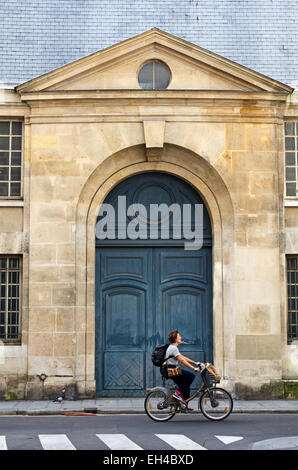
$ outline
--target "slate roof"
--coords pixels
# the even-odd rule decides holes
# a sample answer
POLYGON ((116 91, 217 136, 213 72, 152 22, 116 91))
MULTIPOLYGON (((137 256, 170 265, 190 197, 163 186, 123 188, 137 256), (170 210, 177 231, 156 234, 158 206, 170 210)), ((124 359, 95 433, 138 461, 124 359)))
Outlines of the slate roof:
POLYGON ((179 37, 284 83, 298 89, 298 0, 128 0, 0 0, 0 87, 13 87, 54 69, 155 27, 179 37))

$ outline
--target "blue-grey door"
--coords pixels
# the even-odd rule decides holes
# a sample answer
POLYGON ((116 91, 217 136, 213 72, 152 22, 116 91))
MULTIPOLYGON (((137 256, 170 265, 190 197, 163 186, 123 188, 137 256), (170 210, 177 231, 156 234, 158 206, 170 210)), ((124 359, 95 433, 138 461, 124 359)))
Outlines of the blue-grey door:
MULTIPOLYGON (((207 212, 204 206, 204 246, 198 250, 185 250, 183 240, 163 240, 159 237, 154 240, 96 240, 96 276, 95 299, 96 307, 95 362, 96 392, 97 396, 114 397, 144 396, 146 388, 162 383, 159 370, 151 363, 151 354, 155 346, 167 341, 167 335, 170 330, 177 328, 182 335, 183 343, 179 348, 182 353, 196 360, 213 362, 212 269, 211 226, 207 212)), ((106 202, 112 202, 117 210, 117 196, 125 194, 129 202, 141 202, 147 205, 151 202, 181 203, 202 203, 200 196, 184 182, 170 175, 154 173, 147 173, 126 180, 111 192, 106 202)), ((197 378, 193 386, 199 382, 197 378)))

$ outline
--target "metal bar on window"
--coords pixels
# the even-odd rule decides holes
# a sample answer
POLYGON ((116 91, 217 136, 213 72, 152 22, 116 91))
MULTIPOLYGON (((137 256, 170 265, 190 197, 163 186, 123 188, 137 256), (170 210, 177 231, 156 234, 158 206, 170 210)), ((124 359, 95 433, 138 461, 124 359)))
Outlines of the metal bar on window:
POLYGON ((8 256, 1 256, 0 259, 0 339, 6 342, 15 342, 20 340, 20 257, 8 256))
POLYGON ((287 256, 287 268, 288 290, 288 343, 298 340, 298 256, 287 256))

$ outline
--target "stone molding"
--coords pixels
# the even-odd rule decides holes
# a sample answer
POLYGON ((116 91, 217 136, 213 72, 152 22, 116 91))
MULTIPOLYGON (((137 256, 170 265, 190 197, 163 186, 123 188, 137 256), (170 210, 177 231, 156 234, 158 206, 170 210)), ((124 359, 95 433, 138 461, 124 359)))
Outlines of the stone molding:
POLYGON ((144 134, 145 140, 146 152, 146 156, 148 161, 160 161, 162 154, 164 145, 165 131, 166 121, 143 121, 144 134))

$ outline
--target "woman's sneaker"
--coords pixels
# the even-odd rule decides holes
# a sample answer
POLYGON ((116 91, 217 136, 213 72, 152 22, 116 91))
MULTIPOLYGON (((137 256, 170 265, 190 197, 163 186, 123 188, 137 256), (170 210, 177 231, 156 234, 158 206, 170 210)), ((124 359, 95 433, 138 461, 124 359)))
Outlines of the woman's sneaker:
POLYGON ((185 400, 184 400, 182 395, 177 389, 172 396, 174 398, 178 400, 183 403, 185 403, 185 400))
POLYGON ((195 410, 193 408, 187 407, 186 410, 186 412, 192 412, 195 410))

